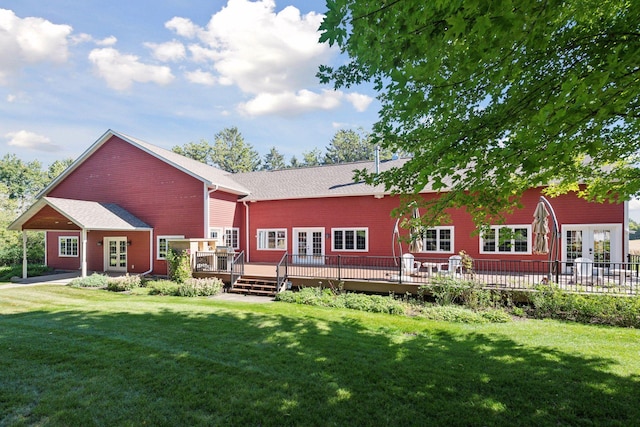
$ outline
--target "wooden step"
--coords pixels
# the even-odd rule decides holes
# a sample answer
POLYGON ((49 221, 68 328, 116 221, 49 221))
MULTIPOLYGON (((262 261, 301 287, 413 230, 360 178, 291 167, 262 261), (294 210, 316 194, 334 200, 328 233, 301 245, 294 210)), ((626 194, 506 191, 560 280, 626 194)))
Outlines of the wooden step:
POLYGON ((269 296, 275 296, 277 292, 277 281, 267 278, 245 277, 241 277, 231 287, 228 292, 248 295, 269 296))

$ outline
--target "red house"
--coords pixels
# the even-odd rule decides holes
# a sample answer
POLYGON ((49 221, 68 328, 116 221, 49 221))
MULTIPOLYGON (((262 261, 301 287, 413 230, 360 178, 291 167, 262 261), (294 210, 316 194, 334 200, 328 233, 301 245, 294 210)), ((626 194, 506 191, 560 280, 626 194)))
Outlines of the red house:
MULTIPOLYGON (((325 255, 391 256, 399 248, 394 233, 397 221, 389 214, 399 203, 397 197, 353 180, 353 169, 374 168, 373 162, 234 174, 228 173, 134 138, 109 130, 101 137, 66 170, 41 192, 36 203, 9 226, 14 230, 46 230, 46 263, 53 268, 70 270, 120 272, 166 274, 167 240, 179 238, 197 238, 215 240, 218 245, 245 252, 246 262, 276 263, 285 253, 294 254, 293 261, 322 263, 325 255)), ((420 256, 445 259, 463 250, 476 259, 537 260, 547 257, 532 254, 532 216, 541 194, 541 187, 526 192, 522 200, 523 208, 508 216, 505 224, 496 227, 493 235, 476 236, 470 216, 463 210, 452 212, 452 223, 426 230, 420 256), (499 236, 499 228, 511 228, 517 237, 506 244, 499 236)), ((595 204, 568 194, 551 200, 561 227, 561 261, 570 261, 581 256, 618 262, 625 262, 628 251, 628 204, 595 204)), ((399 164, 402 159, 383 162, 378 166, 383 170, 399 164)), ((437 196, 427 189, 422 193, 425 198, 437 196)))

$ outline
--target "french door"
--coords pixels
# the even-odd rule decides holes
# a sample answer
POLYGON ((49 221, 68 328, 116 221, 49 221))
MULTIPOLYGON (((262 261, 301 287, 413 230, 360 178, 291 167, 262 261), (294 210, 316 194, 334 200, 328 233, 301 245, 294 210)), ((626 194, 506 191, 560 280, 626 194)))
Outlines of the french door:
POLYGON ((104 243, 105 271, 114 272, 127 272, 127 241, 126 237, 104 237, 104 243))
POLYGON ((621 253, 622 226, 619 224, 604 224, 600 225, 593 225, 579 226, 563 225, 563 260, 570 264, 577 258, 590 258, 594 263, 594 267, 609 267, 610 262, 617 263, 622 262, 621 253))
POLYGON ((293 263, 302 264, 324 264, 324 256, 325 252, 324 243, 324 228, 300 228, 298 229, 293 229, 293 263))

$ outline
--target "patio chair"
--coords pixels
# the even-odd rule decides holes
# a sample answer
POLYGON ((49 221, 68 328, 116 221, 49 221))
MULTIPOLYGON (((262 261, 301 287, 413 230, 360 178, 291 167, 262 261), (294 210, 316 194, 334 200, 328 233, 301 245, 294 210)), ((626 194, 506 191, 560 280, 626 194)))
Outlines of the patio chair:
POLYGON ((450 257, 449 256, 448 270, 448 274, 452 275, 455 274, 462 273, 462 257, 459 255, 454 255, 450 257))
POLYGON ((415 258, 413 254, 407 253, 406 253, 402 255, 402 264, 403 274, 410 275, 417 274, 418 272, 418 268, 416 268, 415 258))
POLYGON ((573 274, 574 278, 574 283, 593 283, 593 260, 586 258, 574 258, 573 274))

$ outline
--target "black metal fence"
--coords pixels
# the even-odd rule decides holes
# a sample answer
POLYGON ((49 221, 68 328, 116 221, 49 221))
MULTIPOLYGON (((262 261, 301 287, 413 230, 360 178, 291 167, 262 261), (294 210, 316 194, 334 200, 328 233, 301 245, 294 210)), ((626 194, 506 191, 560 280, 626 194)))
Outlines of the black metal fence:
MULTIPOLYGON (((567 291, 590 293, 608 293, 632 295, 640 293, 640 256, 630 257, 626 263, 604 263, 590 262, 584 263, 551 261, 497 260, 416 257, 409 254, 399 257, 334 255, 330 256, 306 256, 285 254, 276 267, 278 290, 291 277, 344 281, 369 281, 423 285, 443 277, 453 277, 478 283, 484 287, 515 290, 530 290, 541 284, 555 283, 567 291)), ((194 270, 200 272, 228 273, 232 275, 232 280, 244 274, 244 253, 220 252, 196 252, 194 270)))
POLYGON ((442 277, 453 277, 476 282, 487 288, 494 288, 518 290, 530 290, 541 284, 556 283, 563 289, 573 292, 598 293, 609 293, 633 295, 639 293, 640 275, 640 258, 626 263, 583 263, 552 261, 493 260, 470 259, 464 263, 461 259, 424 258, 411 256, 397 257, 350 256, 343 255, 314 257, 303 257, 287 254, 283 258, 278 267, 278 272, 282 271, 290 277, 313 278, 333 280, 372 281, 385 281, 401 284, 427 284, 442 277))

